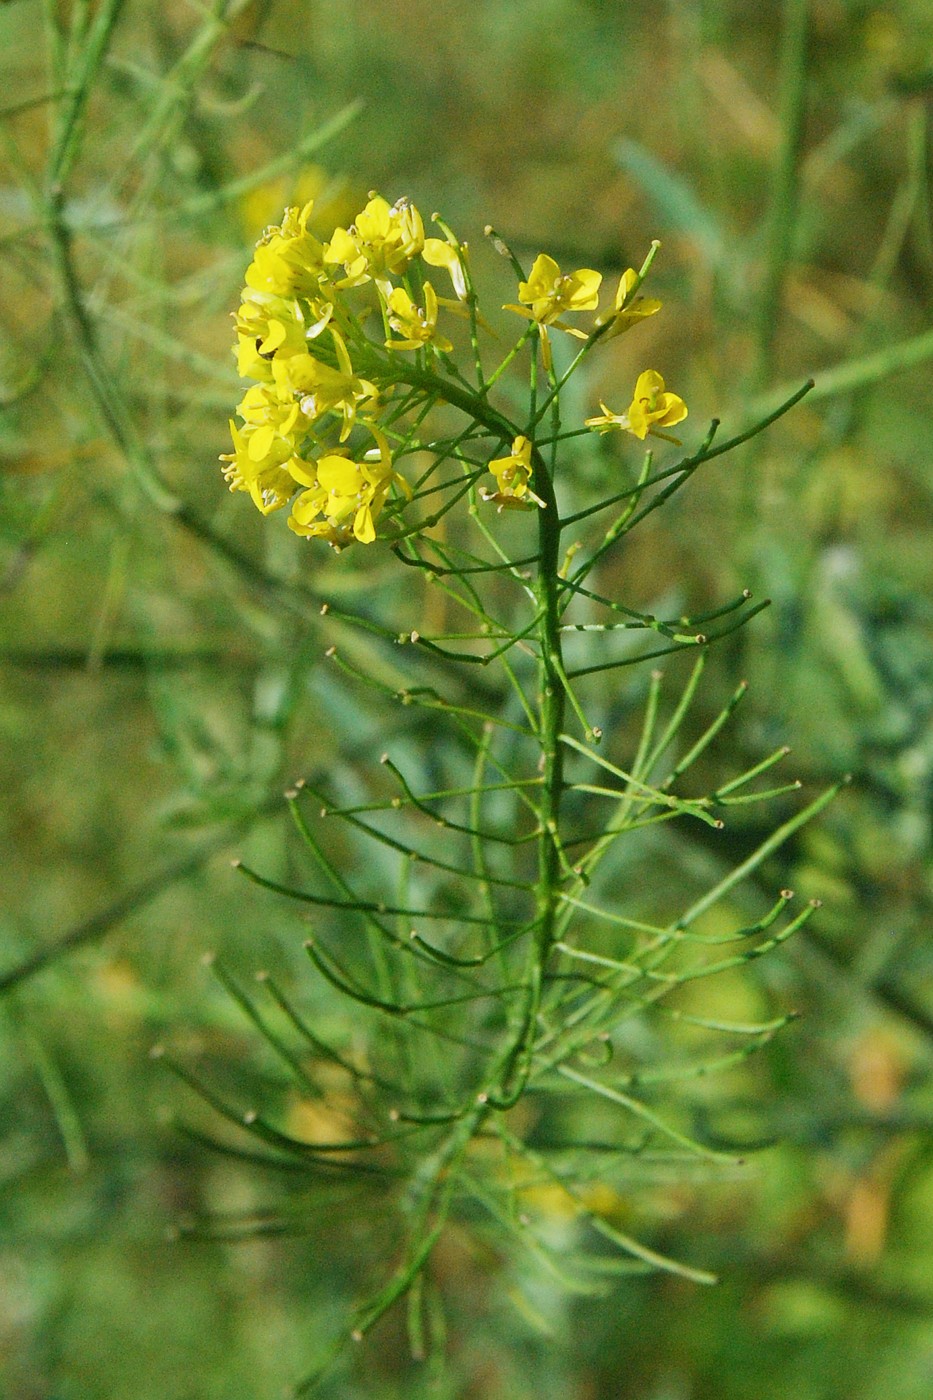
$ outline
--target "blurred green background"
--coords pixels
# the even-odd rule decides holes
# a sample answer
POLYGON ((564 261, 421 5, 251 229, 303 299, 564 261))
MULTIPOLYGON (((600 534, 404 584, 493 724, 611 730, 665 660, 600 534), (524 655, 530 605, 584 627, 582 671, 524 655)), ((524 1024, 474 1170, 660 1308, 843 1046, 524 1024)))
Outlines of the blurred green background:
MULTIPOLYGON (((621 1282, 605 1299, 570 1299, 531 1266, 517 1274, 466 1237, 445 1240, 433 1268, 449 1302, 446 1361, 413 1362, 393 1320, 327 1383, 330 1396, 577 1400, 926 1400, 933 1392, 933 993, 931 823, 933 808, 933 230, 930 195, 933 14, 926 0, 789 0, 753 6, 724 0, 329 0, 91 5, 13 0, 1 7, 3 175, 0 179, 0 598, 3 839, 0 1059, 0 1387, 13 1400, 183 1400, 279 1396, 341 1326, 381 1222, 355 1213, 353 1189, 322 1207, 306 1184, 274 1183, 183 1136, 166 1118, 208 1121, 146 1052, 161 1039, 239 1085, 262 1081, 256 1035, 200 963, 217 949, 244 977, 268 966, 302 987, 300 918, 229 871, 236 853, 273 875, 300 874, 279 795, 296 774, 323 767, 346 792, 362 791, 391 719, 321 665, 320 599, 405 589, 392 555, 379 549, 337 562, 225 493, 216 463, 237 394, 228 323, 253 239, 289 200, 317 195, 322 227, 350 219, 371 187, 440 211, 472 245, 491 307, 515 294, 481 230, 492 222, 527 263, 539 252, 616 274, 661 238, 653 286, 666 311, 595 362, 581 411, 651 362, 688 401, 696 433, 715 414, 734 428, 813 374, 818 386, 800 408, 738 456, 712 464, 631 542, 614 582, 633 607, 703 610, 746 586, 773 607, 714 654, 696 732, 742 675, 752 687, 721 760, 749 762, 784 741, 808 786, 852 773, 852 785, 774 864, 777 881, 825 900, 819 918, 729 995, 803 1013, 742 1076, 707 1088, 710 1115, 742 1140, 778 1140, 735 1175, 648 1185, 625 1208, 652 1240, 722 1274, 715 1290, 660 1276, 621 1282), (171 1238, 190 1214, 262 1219, 272 1196, 293 1224, 236 1241, 171 1238), (77 139, 50 170, 57 131, 75 115, 77 139), (96 398, 87 376, 89 343, 108 369, 96 398), (81 290, 61 276, 63 226, 81 290), (70 54, 67 31, 84 16, 90 28, 70 54)), ((685 829, 665 828, 663 879, 706 879, 720 858, 685 829)), ((579 464, 594 490, 611 478, 614 459, 594 444, 579 464)), ((738 859, 762 833, 754 818, 729 836, 738 859)), ((404 676, 403 659, 372 644, 367 663, 404 676)))

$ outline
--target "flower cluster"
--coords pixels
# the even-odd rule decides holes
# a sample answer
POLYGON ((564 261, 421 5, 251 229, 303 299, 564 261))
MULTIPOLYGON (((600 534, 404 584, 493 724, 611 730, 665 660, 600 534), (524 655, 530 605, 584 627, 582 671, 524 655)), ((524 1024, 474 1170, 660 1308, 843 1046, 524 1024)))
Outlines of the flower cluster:
POLYGON ((247 491, 263 515, 292 504, 288 525, 300 536, 322 538, 334 545, 372 542, 379 513, 394 488, 410 495, 405 479, 394 469, 388 440, 378 421, 386 408, 376 381, 391 379, 383 351, 419 350, 429 345, 446 353, 452 343, 436 330, 440 300, 430 283, 407 276, 416 258, 447 270, 459 295, 465 289, 458 249, 442 239, 426 239, 421 214, 405 199, 393 206, 374 195, 349 228, 337 228, 325 244, 308 229, 313 205, 287 209, 281 223, 263 233, 247 271, 236 322, 236 355, 239 374, 254 381, 236 408, 242 423, 230 422, 234 450, 222 457, 226 479, 232 491, 247 491), (348 294, 368 283, 375 284, 385 327, 398 335, 378 345, 365 334, 362 324, 368 309, 356 310, 348 294), (368 439, 354 452, 348 443, 353 434, 368 439), (420 285, 422 304, 412 295, 420 285))
MULTIPOLYGON (((488 405, 476 338, 477 326, 488 328, 475 303, 464 246, 438 219, 445 238, 427 238, 419 210, 405 198, 393 205, 373 194, 355 220, 323 241, 311 229, 312 203, 287 209, 280 224, 267 228, 255 248, 235 318, 237 367, 250 381, 230 424, 234 450, 221 456, 230 490, 247 492, 263 515, 290 506, 288 525, 299 537, 324 539, 334 546, 374 541, 381 512, 392 496, 411 499, 411 489, 394 465, 390 439, 398 443, 400 415, 445 398, 445 385, 457 389, 450 401, 469 412, 464 377, 448 358, 454 345, 438 325, 442 310, 470 316, 477 364, 477 422, 488 405), (424 270, 441 268, 450 277, 455 299, 440 296, 424 270)), ((554 373, 549 332, 559 329, 583 341, 581 355, 660 310, 660 303, 637 294, 654 254, 654 247, 640 272, 624 271, 609 310, 598 311, 602 274, 588 267, 564 274, 553 257, 541 252, 518 287, 518 301, 504 307, 531 322, 533 355, 538 347, 556 395, 561 386, 554 373), (566 321, 582 312, 595 312, 589 331, 566 321)), ((603 432, 619 427, 644 440, 649 433, 661 437, 688 414, 683 400, 667 390, 657 370, 640 374, 631 405, 621 414, 601 403, 602 414, 586 420, 586 426, 603 432)), ((488 462, 496 489, 480 489, 481 497, 501 508, 542 509, 544 502, 534 489, 535 447, 532 431, 515 423, 510 451, 488 462)), ((527 333, 488 382, 493 383, 527 338, 527 333)))
MULTIPOLYGON (((598 339, 611 339, 661 310, 661 302, 637 294, 657 243, 640 275, 631 267, 621 275, 611 310, 597 315, 593 328, 588 332, 561 319, 565 314, 597 309, 602 275, 594 269, 582 268, 564 275, 554 258, 542 253, 535 259, 527 280, 519 282, 519 304, 508 303, 503 307, 537 324, 545 368, 554 375, 548 328, 555 327, 591 345, 598 339)), ((638 378, 630 407, 623 413, 614 413, 601 401, 602 414, 585 420, 585 425, 602 433, 617 428, 627 430, 643 441, 649 433, 676 443, 678 439, 662 430, 687 418, 687 407, 682 398, 666 390, 662 376, 656 370, 645 370, 638 378)), ((489 470, 496 479, 497 490, 483 492, 483 498, 511 508, 530 508, 543 502, 528 486, 532 476, 530 461, 531 445, 525 437, 516 437, 510 455, 490 461, 489 470)))
MULTIPOLYGON (((528 319, 537 325, 545 368, 554 373, 548 327, 555 327, 589 343, 616 337, 661 310, 661 302, 637 295, 643 276, 630 267, 621 275, 611 310, 597 315, 593 329, 587 332, 562 320, 564 314, 597 309, 602 277, 595 269, 583 268, 564 275, 554 259, 542 253, 535 260, 527 281, 519 283, 519 304, 506 304, 504 308, 528 319)), ((625 413, 614 413, 601 401, 602 414, 585 420, 585 425, 602 433, 617 428, 627 430, 643 441, 649 433, 675 443, 679 440, 662 430, 687 418, 687 407, 682 398, 666 390, 662 376, 656 370, 646 370, 638 377, 632 401, 625 413)), ((485 494, 502 505, 527 506, 537 501, 518 468, 521 464, 514 446, 512 456, 490 462, 490 470, 497 478, 498 492, 485 494), (508 463, 516 475, 505 480, 501 464, 508 463)))

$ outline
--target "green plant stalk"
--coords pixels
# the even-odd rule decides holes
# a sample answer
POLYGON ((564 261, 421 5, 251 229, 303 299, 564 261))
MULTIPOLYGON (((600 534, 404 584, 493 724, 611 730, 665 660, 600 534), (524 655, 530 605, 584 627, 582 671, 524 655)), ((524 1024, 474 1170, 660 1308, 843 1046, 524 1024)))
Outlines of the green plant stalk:
POLYGON ((50 194, 46 212, 46 227, 66 314, 95 402, 111 436, 118 445, 146 498, 162 512, 177 516, 182 507, 162 480, 149 452, 136 430, 123 399, 98 351, 96 333, 85 303, 74 262, 70 229, 65 217, 65 195, 59 187, 50 194))
POLYGON ((758 313, 758 359, 756 367, 756 382, 759 387, 769 381, 773 365, 774 343, 787 269, 791 257, 798 205, 800 153, 804 129, 809 25, 809 0, 784 0, 780 63, 780 120, 782 136, 777 164, 774 171, 768 220, 768 243, 766 275, 758 313))
POLYGON ((534 489, 545 505, 538 511, 539 559, 535 591, 539 605, 540 671, 538 705, 538 728, 543 769, 538 846, 538 880, 536 888, 536 923, 528 1005, 520 1043, 525 1046, 528 1068, 541 999, 544 972, 556 935, 555 925, 561 866, 559 835, 563 778, 563 747, 560 736, 563 732, 566 702, 560 628, 560 580, 559 576, 561 527, 551 473, 537 448, 533 449, 534 489))
MULTIPOLYGON (((538 615, 536 625, 540 646, 537 734, 541 745, 542 780, 534 945, 526 1002, 520 1026, 504 1062, 501 1095, 490 1095, 489 1102, 502 1109, 511 1105, 521 1093, 530 1068, 531 1047, 541 1001, 544 972, 555 937, 561 866, 559 831, 563 778, 563 751, 560 737, 564 728, 566 696, 561 640, 560 518, 551 473, 538 447, 532 449, 533 489, 544 504, 538 512, 539 548, 534 593, 538 615), (511 1079, 523 1059, 515 1084, 510 1087, 511 1079)), ((487 402, 484 396, 471 393, 426 371, 407 366, 397 379, 435 394, 474 419, 505 443, 519 434, 516 425, 487 402)))
MULTIPOLYGON (((780 319, 788 268, 792 257, 799 204, 800 162, 806 107, 806 86, 809 28, 809 0, 783 0, 779 74, 781 143, 772 176, 770 200, 766 218, 766 254, 763 284, 758 304, 755 330, 756 352, 747 387, 751 396, 760 393, 773 377, 776 335, 780 319)), ((737 538, 744 541, 742 564, 754 570, 760 551, 761 506, 758 497, 757 448, 743 454, 737 497, 737 522, 752 522, 752 529, 739 530, 737 538)))
MULTIPOLYGON (((408 1111, 392 1108, 394 1118, 444 1133, 411 1176, 404 1202, 407 1242, 389 1281, 357 1313, 352 1335, 359 1340, 420 1278, 463 1181, 461 1165, 472 1140, 530 1088, 567 1093, 563 1080, 612 1102, 652 1132, 713 1161, 734 1159, 692 1139, 624 1089, 585 1075, 568 1063, 621 1021, 667 999, 681 983, 740 966, 783 942, 811 916, 813 905, 754 946, 712 962, 704 955, 680 972, 669 963, 687 940, 686 927, 733 887, 728 876, 675 923, 649 932, 632 963, 617 963, 562 942, 575 905, 613 923, 614 913, 576 900, 598 860, 621 832, 682 811, 721 826, 705 809, 713 799, 685 801, 667 791, 713 739, 744 692, 744 685, 656 788, 650 774, 677 727, 674 722, 656 739, 657 685, 653 683, 646 724, 632 773, 613 767, 589 747, 598 732, 591 730, 574 695, 561 653, 562 617, 582 575, 628 530, 666 502, 700 464, 755 436, 770 418, 713 449, 716 419, 698 451, 653 477, 649 453, 636 487, 562 521, 555 496, 560 389, 585 354, 617 324, 613 316, 601 320, 562 378, 549 369, 549 384, 539 396, 537 344, 544 327, 532 325, 511 353, 513 357, 527 340, 531 349, 528 416, 517 420, 488 399, 494 376, 473 386, 446 357, 418 350, 413 361, 400 361, 391 345, 368 340, 349 312, 337 329, 353 344, 357 371, 391 392, 385 403, 393 424, 420 407, 415 426, 399 441, 406 452, 429 450, 461 464, 462 475, 427 487, 430 471, 419 478, 414 499, 420 503, 443 488, 451 498, 411 529, 392 536, 399 558, 425 569, 427 578, 461 574, 461 589, 441 585, 471 616, 467 631, 441 631, 433 638, 405 632, 395 638, 436 654, 455 667, 488 665, 526 637, 534 638, 535 696, 531 700, 510 674, 530 727, 450 703, 426 686, 396 696, 482 722, 485 736, 498 724, 519 733, 537 760, 533 828, 520 838, 534 843, 537 871, 511 880, 482 853, 486 837, 479 798, 471 806, 471 821, 452 825, 473 839, 473 862, 452 862, 398 840, 353 813, 369 806, 340 811, 346 823, 390 850, 477 885, 487 911, 468 920, 489 925, 492 941, 482 956, 459 956, 434 947, 415 930, 391 932, 373 919, 384 940, 377 953, 411 950, 413 972, 434 961, 468 989, 439 997, 414 977, 389 985, 387 961, 375 990, 314 937, 304 944, 320 975, 345 998, 468 1051, 469 1079, 436 1085, 408 1111), (501 443, 524 465, 536 503, 537 553, 512 561, 477 513, 477 481, 501 443), (565 746, 577 747, 623 782, 622 788, 577 784, 575 789, 619 799, 615 815, 574 867, 569 863, 561 838, 565 746), (467 492, 476 524, 498 564, 460 550, 465 566, 457 571, 458 547, 427 540, 443 564, 436 570, 412 540, 410 555, 401 548, 405 537, 429 529, 467 492), (590 561, 570 579, 561 577, 562 528, 618 501, 621 513, 590 561), (508 570, 525 591, 523 623, 511 629, 496 621, 467 575, 492 567, 508 570), (496 999, 495 1022, 483 1011, 480 1038, 451 1031, 445 1018, 422 1017, 457 1005, 496 999), (456 407, 469 426, 454 438, 422 444, 417 429, 434 404, 456 407), (500 888, 520 896, 525 922, 512 933, 493 896, 500 888), (501 952, 518 937, 528 937, 519 978, 501 952), (553 953, 580 958, 586 970, 567 974, 562 963, 547 976, 553 953), (499 955, 499 975, 493 984, 469 972, 499 955), (582 724, 586 747, 564 732, 570 706, 582 724), (488 636, 491 651, 455 650, 439 644, 478 640, 488 636), (538 439, 537 426, 550 411, 550 433, 538 439), (656 816, 643 815, 657 805, 670 809, 656 816)), ((739 619, 712 636, 680 634, 688 619, 665 625, 620 607, 619 611, 664 634, 673 644, 638 660, 714 639, 744 622, 765 603, 744 611, 747 590, 738 602, 708 615, 710 619, 743 610, 739 619)), ((293 891, 246 871, 255 882, 307 901, 413 918, 405 878, 394 908, 359 900, 345 883, 341 901, 293 891)), ((682 1271, 600 1222, 593 1226, 642 1262, 682 1271)), ((389 764, 409 803, 433 817, 398 765, 389 764)), ((476 774, 480 782, 490 747, 464 722, 461 726, 478 750, 476 774)), ((748 874, 774 847, 766 842, 733 878, 748 874)), ((790 896, 783 896, 754 932, 774 924, 790 896)), ((683 715, 701 671, 698 665, 675 715, 683 715)), ((631 663, 624 658, 571 673, 580 675, 631 663)), ((769 418, 777 417, 813 387, 807 383, 769 418)), ((417 301, 422 280, 412 275, 403 285, 417 301)), ((526 504, 511 490, 496 497, 502 505, 526 504)), ((336 368, 336 351, 326 349, 321 362, 336 368)), ((646 272, 657 247, 654 243, 638 279, 646 272)), ((418 1088, 406 1077, 406 1097, 418 1088)), ((777 843, 795 827, 785 824, 777 843)), ((821 809, 819 800, 801 818, 821 809)))
POLYGON ((532 454, 535 490, 545 504, 538 514, 540 556, 535 591, 540 605, 539 631, 541 646, 539 704, 539 731, 543 756, 542 831, 539 839, 538 930, 536 940, 542 965, 554 939, 554 914, 560 863, 557 840, 563 784, 563 749, 560 739, 564 724, 566 694, 562 678, 564 668, 561 648, 559 559, 561 528, 551 476, 542 456, 535 449, 532 454))
POLYGON ((53 123, 52 146, 48 170, 49 193, 58 193, 79 155, 84 134, 82 123, 98 72, 106 57, 114 29, 124 7, 124 0, 108 0, 99 9, 89 31, 86 26, 87 15, 84 6, 77 7, 72 29, 66 36, 52 4, 45 6, 51 69, 57 84, 63 79, 65 89, 61 106, 54 108, 50 114, 53 123))

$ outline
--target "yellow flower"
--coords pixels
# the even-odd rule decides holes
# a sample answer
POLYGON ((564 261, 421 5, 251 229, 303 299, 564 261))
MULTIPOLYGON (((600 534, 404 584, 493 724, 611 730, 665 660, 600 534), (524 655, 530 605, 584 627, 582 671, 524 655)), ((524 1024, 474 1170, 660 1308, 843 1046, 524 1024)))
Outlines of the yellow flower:
POLYGON ((281 397, 271 386, 256 384, 247 390, 237 407, 237 411, 251 433, 250 444, 250 453, 257 460, 266 456, 274 439, 280 439, 289 447, 286 456, 293 450, 292 445, 295 439, 302 437, 308 430, 309 420, 302 412, 299 404, 291 397, 281 397))
POLYGON ((294 492, 295 484, 284 464, 293 450, 283 439, 267 434, 257 443, 255 430, 248 427, 241 431, 232 419, 230 427, 235 452, 221 455, 220 460, 229 464, 222 471, 231 491, 248 491, 256 507, 266 515, 286 505, 294 492))
POLYGON ((535 321, 540 329, 543 359, 547 370, 551 369, 551 356, 547 327, 552 324, 581 339, 587 339, 586 333, 557 319, 564 313, 591 310, 597 306, 602 274, 592 269, 584 268, 570 274, 562 274, 556 261, 545 254, 540 254, 533 264, 528 281, 519 283, 519 299, 522 305, 506 304, 504 308, 535 321))
MULTIPOLYGON (((307 341, 320 335, 330 321, 333 311, 332 302, 316 297, 312 300, 304 298, 304 304, 316 319, 310 320, 299 300, 251 292, 247 292, 235 317, 235 324, 243 358, 250 362, 248 349, 242 342, 252 341, 254 352, 267 362, 274 354, 287 355, 299 353, 306 348, 307 341)), ((241 371, 245 377, 259 377, 250 372, 241 371)))
POLYGON ((393 482, 401 486, 407 496, 411 494, 407 482, 393 470, 387 439, 374 424, 368 426, 377 442, 377 449, 358 463, 342 452, 327 454, 311 465, 294 458, 287 465, 296 482, 307 487, 294 502, 288 525, 295 533, 307 538, 322 537, 337 547, 355 540, 369 544, 376 538, 375 525, 393 482))
POLYGON ((438 310, 438 299, 431 283, 426 283, 424 289, 425 303, 424 311, 411 299, 403 288, 394 288, 388 297, 389 325, 404 339, 386 342, 386 349, 417 349, 430 342, 443 352, 450 352, 453 348, 452 343, 444 337, 437 334, 436 329, 438 310))
POLYGON ((281 297, 314 296, 325 276, 322 244, 306 228, 313 206, 310 202, 301 209, 294 207, 286 210, 281 225, 270 227, 256 246, 253 259, 246 271, 245 278, 247 286, 255 291, 281 297))
POLYGON ((298 300, 287 300, 270 294, 256 293, 246 287, 239 309, 235 314, 237 370, 241 377, 257 379, 267 383, 272 381, 271 361, 277 349, 281 348, 284 353, 293 353, 304 348, 303 319, 298 300))
POLYGON ((609 339, 626 331, 639 321, 657 313, 662 308, 662 303, 656 300, 632 296, 638 284, 638 273, 629 267, 621 276, 615 299, 613 311, 599 318, 596 324, 601 325, 610 322, 609 328, 604 334, 604 339, 609 339))
POLYGON ((374 280, 387 300, 391 291, 390 275, 400 275, 424 247, 423 222, 417 209, 406 199, 399 200, 393 207, 381 196, 373 196, 349 229, 337 228, 323 253, 326 263, 343 263, 346 273, 345 285, 353 286, 374 280))
POLYGON ((596 308, 602 275, 591 269, 580 269, 571 274, 561 274, 559 266, 549 255, 540 254, 534 262, 528 281, 519 284, 519 301, 531 307, 530 312, 520 309, 520 314, 529 315, 542 324, 553 323, 562 312, 587 310, 596 308))
POLYGON ((545 504, 530 488, 529 482, 533 473, 531 462, 532 445, 530 440, 522 435, 518 435, 513 442, 511 451, 507 456, 489 461, 489 471, 495 476, 498 489, 494 492, 481 488, 483 500, 496 502, 500 510, 504 508, 530 509, 535 505, 542 508, 545 504))
POLYGON ((624 413, 615 414, 601 401, 602 415, 585 420, 585 425, 604 433, 618 426, 644 440, 649 433, 679 444, 679 440, 660 430, 678 423, 687 417, 688 409, 683 400, 676 395, 666 391, 663 377, 655 370, 646 370, 637 379, 632 403, 624 413))
POLYGON ((349 436, 360 410, 372 412, 377 404, 378 390, 373 383, 355 374, 345 342, 332 326, 331 333, 338 362, 337 368, 328 365, 308 353, 273 360, 273 379, 281 393, 298 394, 301 411, 311 423, 330 411, 339 414, 343 421, 339 439, 342 443, 349 436))
POLYGON ((238 334, 235 351, 238 374, 243 378, 250 378, 271 384, 273 378, 272 367, 272 354, 264 355, 260 349, 261 337, 238 334))

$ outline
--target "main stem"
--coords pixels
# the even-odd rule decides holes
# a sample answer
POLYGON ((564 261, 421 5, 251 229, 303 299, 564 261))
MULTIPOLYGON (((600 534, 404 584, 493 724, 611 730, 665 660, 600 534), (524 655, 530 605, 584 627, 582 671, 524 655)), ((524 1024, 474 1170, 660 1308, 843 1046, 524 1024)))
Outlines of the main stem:
POLYGON ((535 591, 540 617, 539 631, 540 647, 538 713, 543 778, 538 843, 538 878, 536 888, 536 928, 526 1005, 521 1029, 507 1061, 502 1083, 502 1108, 518 1100, 529 1076, 546 965, 555 937, 555 920, 560 866, 559 827, 563 782, 563 751, 560 739, 564 722, 565 700, 559 619, 559 552, 561 528, 551 473, 537 448, 532 451, 533 489, 544 504, 538 513, 539 557, 535 591), (513 1088, 508 1085, 517 1067, 519 1071, 513 1088))
MULTIPOLYGON (((534 951, 522 1024, 501 1062, 500 1094, 483 1095, 491 1108, 508 1108, 520 1097, 528 1076, 547 960, 554 940, 560 869, 559 825, 563 785, 563 752, 560 738, 564 725, 565 701, 560 626, 560 580, 559 573, 561 526, 551 473, 539 449, 532 448, 533 489, 544 505, 538 511, 539 552, 535 596, 540 618, 538 633, 540 645, 538 709, 542 773, 534 951)), ((393 376, 383 372, 383 381, 404 382, 433 393, 457 407, 506 443, 520 433, 516 425, 482 398, 429 372, 407 365, 393 376)))
POLYGON ((559 827, 563 782, 563 748, 559 739, 564 727, 565 697, 559 616, 559 556, 561 527, 551 475, 539 451, 534 448, 532 456, 534 471, 534 490, 545 504, 538 514, 539 538, 539 559, 535 590, 540 612, 540 675, 538 700, 543 771, 537 898, 536 962, 540 978, 554 939, 554 922, 560 865, 559 848, 559 827))

